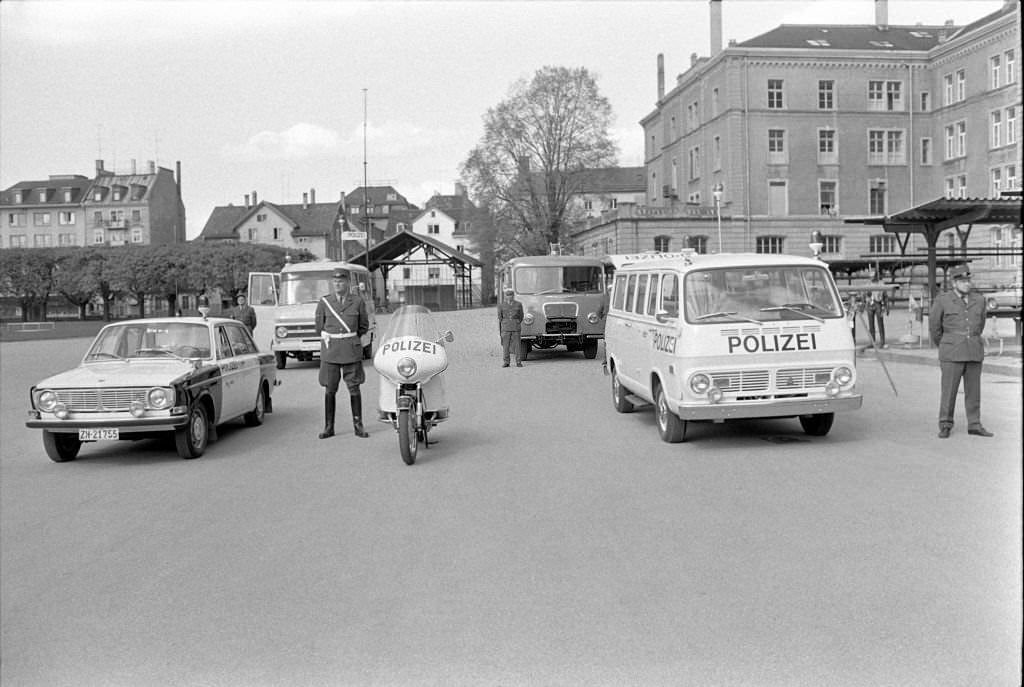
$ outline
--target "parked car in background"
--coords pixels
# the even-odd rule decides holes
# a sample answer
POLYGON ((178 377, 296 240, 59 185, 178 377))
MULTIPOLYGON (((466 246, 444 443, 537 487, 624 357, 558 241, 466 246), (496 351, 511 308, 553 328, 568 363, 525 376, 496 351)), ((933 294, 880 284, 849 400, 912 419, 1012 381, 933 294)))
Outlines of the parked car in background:
POLYGON ((1022 304, 1022 287, 1020 283, 1012 284, 1007 288, 987 293, 985 294, 988 310, 1011 309, 1020 309, 1022 304))
POLYGON ((156 437, 172 433, 181 458, 196 458, 203 454, 210 440, 216 439, 216 426, 240 418, 250 427, 262 424, 265 413, 272 412, 272 391, 277 382, 273 352, 261 353, 243 323, 226 318, 182 317, 138 319, 109 324, 100 330, 77 367, 46 378, 31 388, 28 427, 42 430, 43 447, 54 462, 75 460, 83 443, 156 437))

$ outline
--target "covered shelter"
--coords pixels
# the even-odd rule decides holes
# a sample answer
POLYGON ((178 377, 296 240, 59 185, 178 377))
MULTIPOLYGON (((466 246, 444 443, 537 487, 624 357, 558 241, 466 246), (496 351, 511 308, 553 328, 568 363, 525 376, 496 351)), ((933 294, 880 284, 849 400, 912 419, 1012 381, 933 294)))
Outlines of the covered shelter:
MULTIPOLYGON (((960 242, 960 259, 947 259, 943 261, 943 268, 968 261, 972 255, 967 252, 967 241, 974 224, 1000 224, 1013 223, 1019 226, 1021 222, 1021 198, 1004 198, 952 199, 940 198, 890 216, 846 219, 845 223, 881 226, 885 232, 895 234, 900 250, 900 257, 911 257, 906 255, 911 234, 922 234, 926 243, 929 293, 933 299, 938 291, 937 270, 940 261, 937 256, 937 246, 940 233, 953 227, 960 242)), ((978 252, 972 256, 977 257, 988 253, 978 252)))
POLYGON ((473 307, 472 289, 473 283, 472 274, 474 268, 482 268, 482 263, 477 259, 451 246, 430 237, 403 230, 367 250, 348 259, 351 263, 365 265, 370 271, 379 270, 382 278, 384 289, 383 297, 378 300, 387 307, 395 305, 389 302, 388 278, 392 268, 419 265, 446 265, 450 267, 455 280, 449 289, 437 279, 434 283, 418 284, 412 289, 407 288, 407 303, 411 303, 432 306, 436 309, 459 309, 473 307))

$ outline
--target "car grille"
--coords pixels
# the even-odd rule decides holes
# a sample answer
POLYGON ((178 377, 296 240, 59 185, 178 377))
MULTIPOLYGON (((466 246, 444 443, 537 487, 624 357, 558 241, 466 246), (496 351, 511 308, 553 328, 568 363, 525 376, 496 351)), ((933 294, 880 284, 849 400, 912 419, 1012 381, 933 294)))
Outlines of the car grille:
POLYGON ((143 388, 78 389, 62 389, 56 390, 59 400, 65 404, 71 412, 81 412, 127 411, 133 401, 145 402, 149 387, 143 388))
POLYGON ((570 318, 575 319, 578 314, 578 304, 570 302, 559 302, 555 303, 546 303, 543 307, 543 311, 546 318, 570 318))

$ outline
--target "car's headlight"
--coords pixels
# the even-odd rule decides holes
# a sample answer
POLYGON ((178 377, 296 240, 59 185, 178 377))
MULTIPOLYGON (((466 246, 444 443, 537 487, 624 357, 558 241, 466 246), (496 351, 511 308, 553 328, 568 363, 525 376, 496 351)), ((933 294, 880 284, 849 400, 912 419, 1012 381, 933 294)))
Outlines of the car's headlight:
POLYGON ((45 389, 37 392, 36 395, 36 408, 45 412, 52 412, 59 400, 56 393, 51 390, 45 389))
POLYGON ((159 410, 168 408, 174 403, 174 393, 173 389, 165 387, 154 387, 149 390, 147 394, 147 403, 150 408, 159 410))
POLYGON ((275 336, 280 339, 281 338, 286 338, 288 334, 287 328, 283 326, 280 326, 275 328, 275 336))
POLYGON ((528 325, 533 323, 535 319, 533 313, 529 312, 524 315, 523 323, 528 325))

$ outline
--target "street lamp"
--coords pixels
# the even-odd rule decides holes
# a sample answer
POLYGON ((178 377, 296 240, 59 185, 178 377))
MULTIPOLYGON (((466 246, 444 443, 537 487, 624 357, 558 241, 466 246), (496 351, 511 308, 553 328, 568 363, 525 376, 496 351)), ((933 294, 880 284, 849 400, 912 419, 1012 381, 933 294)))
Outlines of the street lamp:
POLYGON ((723 192, 723 185, 719 182, 713 189, 712 194, 714 198, 715 204, 718 235, 718 253, 722 252, 721 214, 720 209, 723 192))

